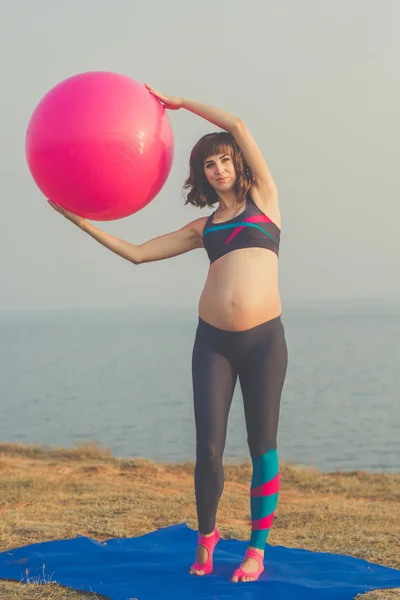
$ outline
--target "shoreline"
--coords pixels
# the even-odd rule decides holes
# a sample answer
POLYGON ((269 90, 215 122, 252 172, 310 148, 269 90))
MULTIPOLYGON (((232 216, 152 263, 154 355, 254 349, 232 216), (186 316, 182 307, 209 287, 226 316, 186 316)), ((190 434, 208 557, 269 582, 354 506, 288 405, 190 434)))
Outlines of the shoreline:
MULTIPOLYGON (((87 442, 76 443, 72 446, 57 446, 53 444, 41 444, 16 442, 10 441, 0 442, 0 454, 19 454, 26 456, 38 457, 42 456, 68 458, 83 458, 81 457, 108 459, 115 461, 139 461, 143 460, 160 465, 186 465, 193 464, 193 460, 187 459, 171 459, 163 460, 151 457, 115 455, 110 447, 101 447, 95 439, 87 442)), ((384 475, 400 477, 400 470, 395 470, 390 467, 361 467, 357 468, 337 467, 331 469, 305 463, 299 463, 290 459, 280 459, 280 463, 292 468, 317 471, 323 475, 333 475, 338 474, 349 475, 361 473, 376 476, 384 475)), ((224 467, 233 467, 251 463, 249 455, 242 458, 227 456, 225 452, 224 461, 224 467)))

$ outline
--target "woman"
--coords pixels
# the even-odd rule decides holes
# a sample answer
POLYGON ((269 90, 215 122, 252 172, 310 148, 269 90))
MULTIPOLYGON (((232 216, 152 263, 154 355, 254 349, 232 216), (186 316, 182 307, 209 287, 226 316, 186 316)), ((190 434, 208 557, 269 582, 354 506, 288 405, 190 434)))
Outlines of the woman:
POLYGON ((252 533, 244 561, 232 576, 232 581, 256 581, 263 570, 264 548, 277 503, 279 488, 279 471, 277 451, 277 433, 280 399, 287 367, 287 351, 283 326, 280 318, 281 306, 278 285, 278 254, 281 223, 277 190, 267 165, 255 141, 241 120, 219 109, 183 98, 165 96, 147 85, 148 90, 169 110, 184 108, 204 118, 224 131, 203 136, 192 150, 190 161, 190 173, 184 187, 189 190, 186 202, 199 207, 218 205, 210 216, 196 219, 177 231, 158 237, 139 245, 132 244, 107 234, 82 218, 73 214, 50 202, 51 206, 103 245, 136 265, 172 257, 203 246, 210 258, 210 270, 199 302, 199 319, 193 351, 192 370, 196 436, 195 488, 199 533, 196 561, 191 568, 191 574, 204 575, 212 572, 212 553, 220 537, 215 525, 216 513, 224 482, 222 457, 225 445, 228 415, 237 378, 240 382, 243 398, 248 442, 253 468, 251 487, 251 507, 252 533))

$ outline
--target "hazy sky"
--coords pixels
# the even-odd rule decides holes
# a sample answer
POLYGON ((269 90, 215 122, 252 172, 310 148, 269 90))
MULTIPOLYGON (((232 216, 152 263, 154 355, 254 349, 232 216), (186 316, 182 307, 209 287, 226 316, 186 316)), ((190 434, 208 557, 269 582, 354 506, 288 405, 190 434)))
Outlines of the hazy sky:
MULTIPOLYGON (((107 250, 49 208, 30 175, 25 161, 24 140, 30 115, 44 94, 61 80, 77 73, 92 70, 112 70, 151 84, 166 94, 180 95, 222 107, 245 120, 265 154, 278 186, 283 222, 280 259, 282 300, 289 304, 310 299, 400 299, 400 275, 399 112, 400 0, 198 0, 67 0, 1 0, 0 7, 1 134, 0 141, 1 206, 0 267, 1 282, 0 309, 123 308, 170 306, 195 307, 207 273, 208 259, 203 249, 169 260, 135 267, 107 250)), ((99 224, 105 231, 136 243, 176 229, 205 212, 183 204, 182 184, 187 175, 189 151, 200 136, 215 128, 186 110, 170 113, 176 144, 175 160, 170 177, 158 197, 142 211, 124 220, 99 224)))

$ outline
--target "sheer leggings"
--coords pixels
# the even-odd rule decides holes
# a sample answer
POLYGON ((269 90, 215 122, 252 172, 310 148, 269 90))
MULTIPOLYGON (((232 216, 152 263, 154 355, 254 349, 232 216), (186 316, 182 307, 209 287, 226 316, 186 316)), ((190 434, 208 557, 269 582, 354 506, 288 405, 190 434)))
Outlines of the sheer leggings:
POLYGON ((219 329, 199 319, 192 356, 192 371, 196 437, 195 489, 199 531, 204 535, 214 531, 217 508, 224 487, 223 455, 226 439, 228 417, 236 382, 238 377, 243 398, 248 444, 251 457, 258 457, 277 447, 277 434, 281 394, 287 369, 287 349, 284 330, 280 316, 245 331, 227 331, 219 329))

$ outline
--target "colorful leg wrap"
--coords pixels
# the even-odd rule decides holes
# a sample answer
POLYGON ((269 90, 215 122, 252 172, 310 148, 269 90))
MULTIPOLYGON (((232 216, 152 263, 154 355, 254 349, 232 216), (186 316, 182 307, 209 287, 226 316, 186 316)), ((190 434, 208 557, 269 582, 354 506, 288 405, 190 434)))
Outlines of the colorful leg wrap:
POLYGON ((251 507, 252 531, 251 537, 249 545, 259 549, 264 550, 266 542, 273 519, 278 500, 280 484, 278 454, 276 449, 269 451, 261 456, 252 458, 253 468, 253 472, 250 495, 251 507))

